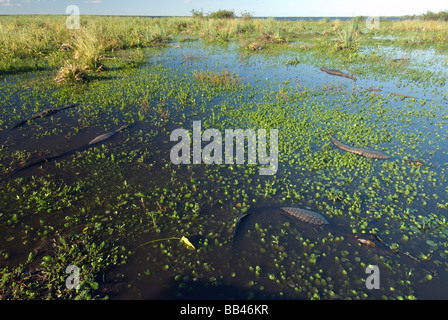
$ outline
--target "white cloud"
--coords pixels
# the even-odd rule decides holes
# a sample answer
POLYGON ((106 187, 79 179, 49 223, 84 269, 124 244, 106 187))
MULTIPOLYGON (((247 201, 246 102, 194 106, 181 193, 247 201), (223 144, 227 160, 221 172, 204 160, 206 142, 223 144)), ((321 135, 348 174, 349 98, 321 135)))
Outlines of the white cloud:
POLYGON ((7 6, 11 7, 16 6, 21 6, 21 3, 14 3, 10 0, 0 0, 0 5, 3 6, 7 6))

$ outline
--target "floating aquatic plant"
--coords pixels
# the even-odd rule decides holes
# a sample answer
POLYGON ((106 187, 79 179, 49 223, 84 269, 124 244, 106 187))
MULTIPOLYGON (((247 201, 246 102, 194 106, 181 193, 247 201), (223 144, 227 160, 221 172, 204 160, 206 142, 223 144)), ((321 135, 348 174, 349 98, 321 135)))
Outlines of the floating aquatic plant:
POLYGON ((197 70, 193 71, 193 77, 199 81, 203 84, 209 84, 213 86, 230 88, 232 86, 237 84, 242 80, 239 76, 234 73, 230 73, 229 71, 224 69, 220 72, 207 71, 203 71, 197 70))

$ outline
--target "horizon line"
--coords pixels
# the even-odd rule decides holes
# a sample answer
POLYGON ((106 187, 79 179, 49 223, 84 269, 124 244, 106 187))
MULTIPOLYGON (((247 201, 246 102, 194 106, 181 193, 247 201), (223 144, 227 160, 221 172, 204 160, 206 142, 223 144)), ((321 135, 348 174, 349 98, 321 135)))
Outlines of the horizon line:
MULTIPOLYGON (((248 19, 267 18, 271 17, 276 18, 347 18, 366 17, 370 17, 369 15, 341 16, 316 16, 312 15, 308 16, 253 16, 248 19)), ((193 18, 193 16, 177 15, 147 15, 129 14, 125 15, 115 14, 80 14, 80 16, 106 16, 129 17, 181 17, 186 18, 190 17, 193 18)), ((66 14, 40 13, 25 13, 3 14, 0 13, 0 16, 14 16, 18 15, 23 16, 29 15, 30 16, 35 16, 39 15, 46 16, 67 16, 70 14, 66 14)), ((418 17, 425 14, 423 13, 419 14, 393 15, 375 15, 375 17, 386 17, 390 18, 405 17, 418 17)), ((243 19, 245 18, 236 16, 229 19, 243 19)), ((202 18, 208 18, 206 15, 202 18)))

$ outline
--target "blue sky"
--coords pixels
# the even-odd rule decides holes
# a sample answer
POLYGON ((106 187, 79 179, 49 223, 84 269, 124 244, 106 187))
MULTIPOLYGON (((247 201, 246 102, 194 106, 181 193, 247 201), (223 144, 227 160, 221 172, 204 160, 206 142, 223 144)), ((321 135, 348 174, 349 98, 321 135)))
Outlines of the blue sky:
POLYGON ((65 14, 66 6, 73 5, 78 6, 81 14, 133 15, 166 16, 190 16, 192 9, 208 12, 224 9, 233 10, 238 16, 243 12, 248 12, 255 16, 355 16, 359 15, 374 16, 390 16, 425 13, 429 11, 437 12, 441 10, 448 10, 448 0, 442 0, 167 0, 163 1, 151 0, 83 0, 79 1, 73 0, 0 0, 0 14, 65 14))

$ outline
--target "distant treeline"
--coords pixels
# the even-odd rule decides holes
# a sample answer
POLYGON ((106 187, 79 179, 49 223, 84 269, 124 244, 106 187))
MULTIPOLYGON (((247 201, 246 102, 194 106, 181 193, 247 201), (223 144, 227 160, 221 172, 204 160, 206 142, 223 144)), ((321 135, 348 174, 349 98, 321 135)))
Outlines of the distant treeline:
MULTIPOLYGON (((448 10, 436 13, 429 11, 427 13, 420 15, 408 15, 397 17, 381 17, 382 19, 393 20, 409 20, 420 19, 429 21, 430 20, 448 21, 448 10)), ((231 19, 238 18, 233 10, 219 10, 214 12, 210 12, 206 13, 202 10, 197 10, 193 9, 191 12, 192 16, 198 18, 226 19, 231 19)), ((293 17, 276 17, 275 20, 323 20, 335 20, 333 19, 348 20, 359 18, 363 19, 368 18, 365 16, 361 16, 357 17, 293 17)), ((253 18, 253 14, 246 11, 241 13, 240 17, 244 19, 248 19, 253 18)), ((256 17, 259 18, 265 18, 263 17, 256 17)))
MULTIPOLYGON (((213 12, 206 13, 205 14, 203 10, 198 10, 193 9, 191 12, 192 16, 198 18, 203 18, 205 17, 217 19, 231 19, 236 18, 235 12, 232 10, 220 10, 213 12)), ((241 17, 244 18, 251 18, 252 14, 248 12, 245 11, 241 13, 241 17)))
POLYGON ((437 13, 432 13, 434 12, 429 11, 425 14, 423 14, 421 18, 424 20, 433 20, 448 21, 448 10, 446 11, 441 11, 437 13))

